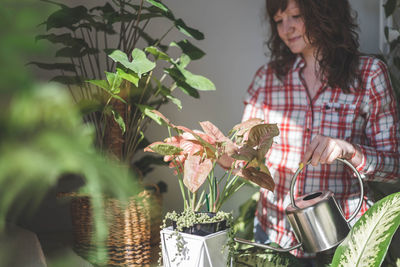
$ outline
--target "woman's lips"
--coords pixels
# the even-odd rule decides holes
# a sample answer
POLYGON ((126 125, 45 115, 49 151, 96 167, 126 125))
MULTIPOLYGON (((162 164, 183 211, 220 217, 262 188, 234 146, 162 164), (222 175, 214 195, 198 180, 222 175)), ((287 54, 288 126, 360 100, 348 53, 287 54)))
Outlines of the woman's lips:
POLYGON ((291 43, 296 41, 300 39, 301 37, 302 36, 298 36, 296 37, 290 38, 287 40, 291 43))

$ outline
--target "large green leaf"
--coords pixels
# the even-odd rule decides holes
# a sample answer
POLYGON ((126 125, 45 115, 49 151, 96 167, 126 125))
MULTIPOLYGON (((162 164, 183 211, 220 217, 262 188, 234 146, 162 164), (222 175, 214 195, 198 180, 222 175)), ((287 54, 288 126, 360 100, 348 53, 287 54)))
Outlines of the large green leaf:
POLYGON ((393 236, 400 224, 400 192, 388 196, 376 203, 358 220, 346 238, 336 250, 331 267, 342 266, 358 267, 365 266, 371 267, 376 266, 381 266, 393 236))
POLYGON ((146 54, 141 50, 137 48, 135 48, 132 52, 132 62, 130 61, 129 60, 127 55, 123 52, 119 50, 116 50, 111 53, 110 56, 114 61, 120 63, 125 67, 133 71, 138 74, 139 78, 143 74, 148 72, 155 68, 155 63, 147 59, 146 54))

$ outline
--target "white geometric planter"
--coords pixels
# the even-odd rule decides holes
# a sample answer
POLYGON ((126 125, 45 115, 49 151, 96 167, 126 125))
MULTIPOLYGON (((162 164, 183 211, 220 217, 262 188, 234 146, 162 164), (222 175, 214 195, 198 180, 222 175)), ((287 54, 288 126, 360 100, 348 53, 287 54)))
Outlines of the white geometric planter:
POLYGON ((183 253, 177 256, 177 244, 175 232, 172 230, 172 226, 164 229, 160 232, 161 236, 162 247, 163 265, 165 267, 173 267, 177 266, 184 267, 221 267, 226 266, 228 255, 228 247, 224 246, 228 240, 227 230, 221 231, 205 236, 199 236, 183 233, 179 233, 183 238, 184 248, 183 253))

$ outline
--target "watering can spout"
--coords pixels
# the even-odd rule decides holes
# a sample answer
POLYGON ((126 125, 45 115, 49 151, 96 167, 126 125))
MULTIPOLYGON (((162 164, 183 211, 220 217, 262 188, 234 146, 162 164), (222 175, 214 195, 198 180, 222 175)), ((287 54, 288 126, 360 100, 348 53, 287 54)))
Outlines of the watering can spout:
POLYGON ((300 243, 295 245, 295 246, 288 248, 279 248, 271 246, 264 244, 254 242, 240 238, 234 238, 235 241, 241 243, 258 247, 266 249, 270 249, 279 252, 288 252, 295 249, 300 248, 302 244, 300 243))

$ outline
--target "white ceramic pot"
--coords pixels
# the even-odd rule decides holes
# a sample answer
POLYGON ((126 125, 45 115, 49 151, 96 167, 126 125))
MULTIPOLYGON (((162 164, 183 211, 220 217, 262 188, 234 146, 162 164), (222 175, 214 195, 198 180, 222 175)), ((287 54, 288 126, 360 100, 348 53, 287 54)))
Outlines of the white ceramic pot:
POLYGON ((176 235, 171 226, 160 231, 162 244, 163 266, 166 267, 173 267, 177 266, 184 267, 188 266, 195 267, 219 267, 226 266, 228 255, 228 247, 224 246, 228 240, 227 230, 221 231, 205 236, 198 236, 184 233, 180 233, 183 239, 183 245, 184 245, 182 253, 178 254, 176 235))

